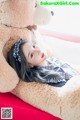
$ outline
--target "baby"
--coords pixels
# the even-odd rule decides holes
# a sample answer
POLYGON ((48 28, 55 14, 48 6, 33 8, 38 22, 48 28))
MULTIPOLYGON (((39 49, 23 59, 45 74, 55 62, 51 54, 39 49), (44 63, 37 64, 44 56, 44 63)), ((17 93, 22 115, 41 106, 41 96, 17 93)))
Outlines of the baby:
POLYGON ((42 49, 41 50, 41 46, 40 48, 37 43, 33 43, 35 44, 28 42, 25 41, 21 39, 17 41, 12 47, 8 54, 8 59, 7 59, 9 64, 15 69, 20 79, 21 79, 27 82, 34 82, 32 81, 38 82, 45 83, 53 86, 60 87, 66 84, 67 81, 71 78, 75 76, 80 75, 80 73, 79 73, 70 66, 69 64, 65 63, 64 62, 59 60, 58 58, 54 57, 48 58, 47 53, 47 52, 42 49))

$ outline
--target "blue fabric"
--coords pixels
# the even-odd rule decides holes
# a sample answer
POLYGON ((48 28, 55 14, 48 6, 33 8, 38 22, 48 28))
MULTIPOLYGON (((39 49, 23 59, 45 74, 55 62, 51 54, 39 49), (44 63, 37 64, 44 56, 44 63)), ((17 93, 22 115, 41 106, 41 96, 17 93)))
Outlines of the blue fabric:
POLYGON ((71 77, 75 76, 80 75, 80 73, 79 73, 76 71, 68 64, 63 61, 62 61, 55 57, 51 57, 53 58, 49 58, 47 59, 48 65, 46 66, 35 67, 31 68, 32 69, 28 72, 26 72, 26 78, 27 82, 31 82, 35 81, 38 82, 46 83, 52 86, 61 87, 66 84, 66 83, 71 77))
POLYGON ((61 87, 65 85, 67 81, 60 81, 62 82, 54 83, 49 83, 47 84, 55 87, 61 87))
POLYGON ((80 73, 75 70, 68 64, 63 61, 58 59, 59 58, 53 57, 49 58, 47 60, 53 67, 54 65, 54 69, 56 67, 61 68, 66 74, 67 72, 67 76, 68 75, 71 77, 78 75, 80 75, 80 73))
MULTIPOLYGON (((69 64, 65 63, 62 61, 61 61, 57 58, 51 57, 53 58, 49 58, 48 61, 51 63, 49 64, 53 64, 55 68, 57 66, 63 69, 63 71, 67 73, 66 78, 69 77, 71 77, 69 79, 74 76, 79 75, 80 75, 80 73, 79 73, 72 68, 69 64)), ((67 78, 66 81, 62 81, 57 83, 49 83, 49 85, 57 87, 61 87, 65 85, 67 81, 67 78)))

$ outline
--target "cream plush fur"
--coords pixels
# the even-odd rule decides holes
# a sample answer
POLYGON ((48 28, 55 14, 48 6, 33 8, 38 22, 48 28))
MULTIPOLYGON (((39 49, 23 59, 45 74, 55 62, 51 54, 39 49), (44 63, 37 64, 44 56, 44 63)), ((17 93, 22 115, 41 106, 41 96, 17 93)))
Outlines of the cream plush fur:
POLYGON ((36 26, 32 26, 35 24, 36 25, 40 24, 39 25, 47 24, 50 21, 51 13, 44 8, 40 7, 37 1, 35 0, 0 0, 0 92, 10 92, 22 99, 24 101, 40 109, 50 113, 63 119, 64 120, 79 120, 80 118, 80 78, 79 76, 71 79, 68 81, 66 85, 60 88, 55 87, 51 87, 51 86, 33 82, 32 83, 22 82, 24 81, 19 81, 19 79, 15 71, 10 67, 5 58, 6 58, 7 53, 9 50, 11 46, 16 40, 21 38, 27 40, 31 40, 36 41, 36 40, 40 42, 38 35, 38 31, 36 30, 31 29, 31 25, 33 29, 36 26))

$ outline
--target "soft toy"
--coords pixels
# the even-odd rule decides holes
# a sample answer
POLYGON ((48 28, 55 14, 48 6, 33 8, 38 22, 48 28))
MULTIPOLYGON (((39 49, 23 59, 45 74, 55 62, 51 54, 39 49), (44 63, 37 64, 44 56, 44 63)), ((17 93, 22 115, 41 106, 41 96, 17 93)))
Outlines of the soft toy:
POLYGON ((9 50, 11 46, 15 41, 19 39, 30 40, 35 41, 39 39, 39 38, 37 34, 38 34, 36 27, 37 27, 36 24, 41 24, 39 25, 47 24, 50 20, 51 14, 51 10, 50 12, 43 8, 35 1, 34 2, 29 0, 1 0, 0 3, 0 50, 0 63, 3 64, 3 67, 1 67, 0 74, 0 91, 5 92, 11 91, 14 87, 15 88, 19 81, 19 79, 16 74, 14 70, 8 65, 4 57, 6 57, 7 53, 9 50), (9 73, 12 76, 8 77, 9 73), (3 57, 3 52, 4 54, 5 55, 3 57), (10 84, 11 81, 11 86, 10 84), (38 38, 36 38, 37 36, 38 38), (5 69, 6 68, 8 69, 5 69))
POLYGON ((7 53, 12 45, 15 41, 21 38, 25 40, 31 40, 36 41, 37 39, 40 43, 40 38, 36 36, 38 36, 38 32, 35 31, 37 31, 36 25, 46 24, 49 22, 50 18, 53 13, 52 11, 50 12, 46 11, 46 9, 41 7, 36 0, 0 0, 0 92, 10 92, 14 94, 20 98, 24 101, 40 109, 50 113, 61 118, 65 120, 76 120, 80 119, 80 76, 74 78, 76 79, 70 79, 72 80, 68 81, 66 85, 60 88, 56 87, 52 87, 48 85, 44 84, 36 83, 35 82, 29 83, 21 81, 19 81, 19 79, 16 73, 9 65, 6 60, 7 53))

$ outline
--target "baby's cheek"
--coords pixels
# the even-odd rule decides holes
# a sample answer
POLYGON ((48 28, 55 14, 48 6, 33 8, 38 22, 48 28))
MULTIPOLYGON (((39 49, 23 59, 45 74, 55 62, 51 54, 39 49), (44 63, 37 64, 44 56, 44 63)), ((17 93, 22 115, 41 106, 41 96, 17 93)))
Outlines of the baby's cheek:
POLYGON ((35 61, 36 64, 38 64, 43 60, 41 58, 37 58, 35 61))

